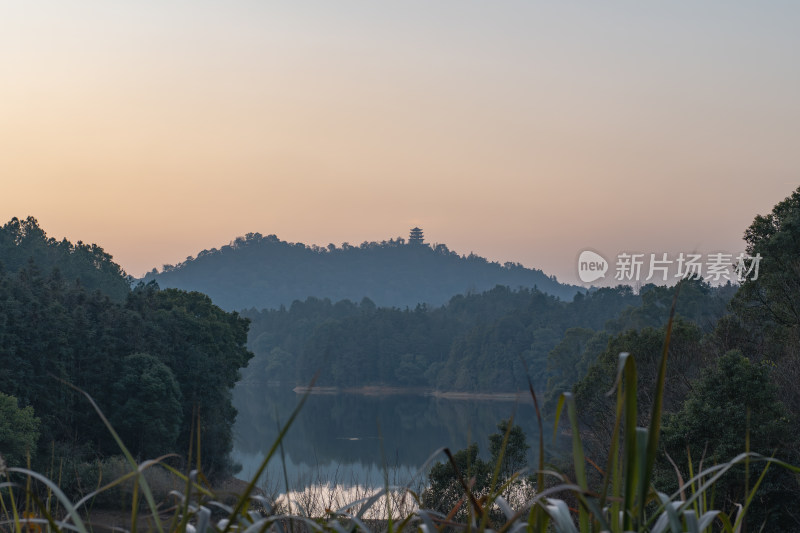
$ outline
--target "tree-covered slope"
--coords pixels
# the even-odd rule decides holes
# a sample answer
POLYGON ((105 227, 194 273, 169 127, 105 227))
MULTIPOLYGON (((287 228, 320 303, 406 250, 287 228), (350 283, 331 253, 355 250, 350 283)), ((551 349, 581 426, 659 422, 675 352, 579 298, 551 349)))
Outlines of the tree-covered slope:
POLYGON ((22 410, 32 407, 38 424, 38 449, 30 449, 34 461, 52 461, 52 454, 73 464, 121 452, 87 400, 68 385, 75 385, 90 394, 135 454, 146 459, 170 452, 186 455, 197 415, 201 419, 204 467, 209 475, 225 474, 231 471, 232 426, 236 415, 231 402, 231 390, 252 354, 245 349, 249 321, 214 306, 208 296, 171 289, 161 290, 154 284, 139 286, 132 291, 120 268, 98 247, 51 240, 31 218, 22 223, 14 219, 2 229, 2 261, 6 266, 0 272, 0 392, 16 401, 22 410))
POLYGON ((206 250, 176 266, 165 265, 161 272, 153 271, 145 276, 144 281, 156 280, 160 286, 199 291, 209 295, 216 304, 226 309, 274 308, 311 297, 358 301, 366 297, 382 307, 414 307, 419 303, 442 305, 454 295, 488 290, 497 285, 537 288, 541 291, 569 301, 580 288, 559 283, 539 270, 526 268, 519 264, 490 262, 476 255, 463 256, 451 251, 444 245, 430 246, 420 242, 408 243, 400 238, 380 243, 364 243, 357 247, 344 244, 340 247, 330 245, 326 248, 282 241, 273 235, 248 234, 217 250, 206 250))

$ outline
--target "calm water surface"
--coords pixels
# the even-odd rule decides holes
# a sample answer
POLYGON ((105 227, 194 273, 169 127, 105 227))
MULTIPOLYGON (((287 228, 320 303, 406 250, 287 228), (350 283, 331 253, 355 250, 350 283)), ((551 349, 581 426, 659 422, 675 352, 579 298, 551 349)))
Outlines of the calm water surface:
MULTIPOLYGON (((375 396, 340 393, 338 394, 311 394, 283 440, 284 461, 290 488, 296 490, 316 484, 334 483, 341 485, 384 486, 384 474, 388 475, 390 484, 406 484, 438 448, 447 447, 454 451, 466 447, 469 442, 477 442, 484 458, 488 458, 488 435, 497 432, 497 422, 514 414, 515 422, 523 427, 531 447, 529 460, 533 465, 535 445, 538 439, 533 403, 528 397, 518 401, 476 400, 450 400, 415 394, 375 396)), ((234 430, 235 439, 234 460, 243 466, 238 478, 250 479, 277 438, 279 427, 284 425, 301 397, 289 388, 240 383, 234 390, 234 404, 239 413, 234 430)), ((270 463, 260 484, 280 490, 285 486, 282 462, 278 453, 270 463)), ((546 427, 546 442, 550 434, 546 427)), ((445 460, 441 453, 436 459, 445 460)))

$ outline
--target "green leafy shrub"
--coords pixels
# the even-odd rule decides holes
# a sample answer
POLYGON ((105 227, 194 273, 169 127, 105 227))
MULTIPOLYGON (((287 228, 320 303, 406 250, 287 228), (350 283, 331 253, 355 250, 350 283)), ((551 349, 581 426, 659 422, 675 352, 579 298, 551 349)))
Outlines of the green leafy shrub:
POLYGON ((26 454, 35 454, 37 442, 39 437, 39 419, 35 417, 33 407, 29 406, 20 409, 17 398, 4 394, 0 392, 0 451, 9 465, 16 466, 26 465, 26 454))

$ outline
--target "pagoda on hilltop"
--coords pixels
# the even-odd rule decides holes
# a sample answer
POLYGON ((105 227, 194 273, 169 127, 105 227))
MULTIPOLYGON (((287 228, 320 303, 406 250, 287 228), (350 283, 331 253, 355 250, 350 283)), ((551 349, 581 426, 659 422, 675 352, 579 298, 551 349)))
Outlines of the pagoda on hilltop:
POLYGON ((411 245, 421 245, 424 243, 424 239, 423 230, 418 227, 413 227, 410 231, 408 242, 411 245))

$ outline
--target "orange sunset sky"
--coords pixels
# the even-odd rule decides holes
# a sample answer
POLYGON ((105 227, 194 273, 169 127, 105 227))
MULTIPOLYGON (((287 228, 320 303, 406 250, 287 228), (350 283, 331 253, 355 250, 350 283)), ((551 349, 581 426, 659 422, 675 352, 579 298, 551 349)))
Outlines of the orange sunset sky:
POLYGON ((800 6, 795 2, 629 2, 433 1, 371 2, 339 1, 48 1, 0 2, 0 222, 33 214, 50 236, 99 243, 134 277, 254 231, 321 246, 402 237, 419 224, 430 242, 446 243, 453 250, 536 267, 567 282, 576 282, 575 261, 580 250, 660 252, 742 250, 742 234, 756 214, 767 212, 800 184, 800 6))

